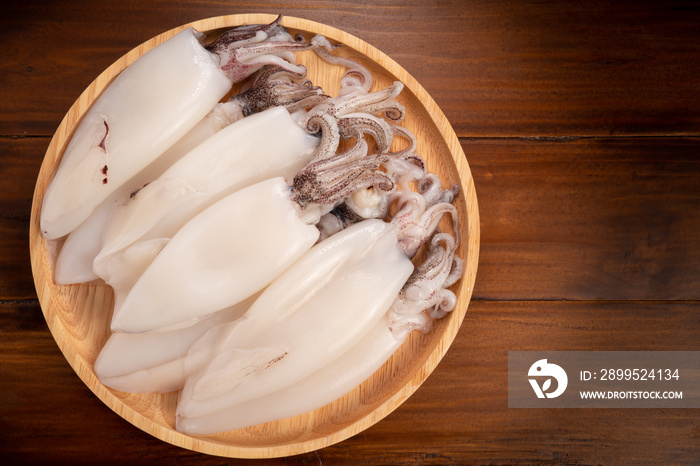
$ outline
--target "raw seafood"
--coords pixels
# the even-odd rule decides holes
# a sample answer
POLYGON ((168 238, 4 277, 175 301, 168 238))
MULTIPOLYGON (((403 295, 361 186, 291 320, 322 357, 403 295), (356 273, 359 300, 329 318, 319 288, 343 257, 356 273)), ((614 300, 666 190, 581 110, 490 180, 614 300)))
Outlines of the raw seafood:
POLYGON ((233 82, 239 82, 266 64, 275 64, 299 73, 303 69, 285 60, 295 57, 287 51, 309 49, 312 45, 294 41, 278 23, 265 26, 235 28, 223 35, 207 50, 200 43, 201 34, 189 27, 146 53, 120 73, 91 106, 78 126, 45 193, 40 218, 40 229, 45 239, 56 239, 68 234, 88 217, 93 210, 113 192, 159 156, 208 114, 231 88, 233 82))

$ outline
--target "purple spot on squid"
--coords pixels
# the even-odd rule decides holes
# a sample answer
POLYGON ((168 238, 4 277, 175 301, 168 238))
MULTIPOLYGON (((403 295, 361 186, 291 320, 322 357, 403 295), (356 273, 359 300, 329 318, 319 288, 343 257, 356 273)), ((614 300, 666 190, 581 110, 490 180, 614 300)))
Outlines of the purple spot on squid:
POLYGON ((148 182, 141 187, 130 193, 129 197, 132 199, 137 195, 140 190, 144 188, 150 184, 150 182, 148 182))
POLYGON ((101 141, 98 146, 99 147, 106 153, 106 139, 109 132, 109 127, 105 119, 103 121, 105 128, 105 133, 101 141))
POLYGON ((263 368, 263 369, 267 369, 277 362, 284 358, 288 353, 286 351, 285 353, 279 356, 278 356, 271 360, 267 362, 263 368))

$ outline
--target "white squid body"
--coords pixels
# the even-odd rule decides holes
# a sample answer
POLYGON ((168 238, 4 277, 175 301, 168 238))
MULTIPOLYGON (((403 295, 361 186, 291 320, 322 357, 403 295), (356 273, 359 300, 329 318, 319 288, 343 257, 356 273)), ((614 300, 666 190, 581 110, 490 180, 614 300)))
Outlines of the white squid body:
POLYGON ((94 366, 95 373, 103 384, 122 391, 134 393, 165 393, 182 389, 185 379, 185 356, 191 345, 212 327, 238 319, 245 313, 257 296, 256 295, 230 308, 218 312, 190 327, 166 332, 138 334, 113 333, 99 354, 94 366))
POLYGON ((153 260, 170 238, 186 223, 200 212, 231 193, 261 181, 274 177, 292 178, 311 158, 319 142, 319 138, 310 135, 295 123, 288 111, 283 107, 276 107, 240 120, 208 138, 173 165, 159 177, 141 189, 123 204, 112 210, 103 234, 102 247, 93 260, 93 272, 114 288, 117 307, 134 282, 153 260))
POLYGON ((156 160, 138 173, 108 197, 93 211, 91 215, 68 235, 57 257, 54 275, 54 282, 59 285, 64 285, 89 282, 98 278, 93 269, 94 260, 102 248, 105 227, 109 222, 110 216, 114 208, 127 202, 131 193, 157 178, 168 168, 206 139, 238 119, 240 111, 233 101, 217 104, 211 112, 156 160))
POLYGON ((287 418, 310 412, 338 399, 359 385, 379 369, 404 342, 409 333, 392 331, 385 319, 381 319, 364 337, 338 358, 307 377, 284 388, 246 402, 224 407, 208 414, 199 414, 194 411, 179 410, 176 420, 177 430, 190 435, 205 435, 223 432, 287 418))
POLYGON ((309 161, 320 140, 310 135, 298 125, 284 107, 276 107, 260 113, 249 116, 223 129, 203 142, 167 170, 159 177, 138 191, 123 205, 114 210, 106 229, 99 258, 108 256, 142 239, 170 237, 195 215, 232 192, 273 177, 284 177, 290 179, 309 161))
POLYGON ((398 244, 395 226, 380 220, 368 220, 352 226, 319 243, 270 285, 240 321, 215 327, 195 343, 185 359, 188 377, 178 402, 177 416, 178 430, 182 427, 186 433, 195 424, 203 432, 212 432, 230 429, 227 422, 248 424, 235 415, 238 406, 284 389, 310 376, 328 365, 352 348, 379 324, 413 270, 413 265, 398 244))
POLYGON ((112 331, 137 333, 191 325, 204 316, 233 305, 260 291, 307 251, 319 238, 319 230, 302 219, 300 206, 290 198, 291 189, 283 177, 276 177, 239 190, 210 206, 184 225, 167 243, 134 284, 120 305, 115 307, 111 325, 112 331))
POLYGON ((219 58, 202 48, 193 29, 189 28, 149 51, 121 72, 89 109, 78 126, 45 193, 40 220, 42 234, 47 239, 56 239, 68 234, 88 217, 93 210, 113 192, 159 156, 202 119, 231 88, 232 83, 219 67, 219 58))

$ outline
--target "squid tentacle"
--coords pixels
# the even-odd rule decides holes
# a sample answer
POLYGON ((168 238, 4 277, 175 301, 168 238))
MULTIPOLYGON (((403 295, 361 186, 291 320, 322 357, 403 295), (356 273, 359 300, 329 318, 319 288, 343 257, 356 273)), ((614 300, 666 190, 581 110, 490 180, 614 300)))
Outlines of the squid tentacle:
POLYGON ((376 186, 380 189, 389 191, 395 188, 394 180, 385 173, 377 169, 386 156, 374 155, 358 158, 352 158, 354 151, 347 151, 341 155, 350 159, 348 160, 337 159, 330 163, 321 163, 308 165, 295 176, 292 183, 292 199, 303 208, 311 204, 320 205, 334 204, 354 192, 369 186, 376 186))
POLYGON ((377 145, 377 151, 380 153, 387 153, 390 147, 393 139, 393 133, 390 126, 385 120, 366 113, 352 113, 344 116, 338 119, 338 125, 341 139, 349 139, 357 137, 357 131, 370 135, 375 141, 377 145))
POLYGON ((336 65, 340 65, 349 68, 341 79, 341 86, 340 95, 345 95, 351 93, 360 93, 365 94, 369 93, 373 84, 373 78, 369 70, 358 62, 352 59, 331 54, 330 52, 341 46, 339 45, 333 45, 323 36, 317 35, 312 38, 311 42, 318 46, 313 50, 318 56, 328 63, 336 65))
POLYGON ((392 125, 392 131, 395 136, 399 136, 404 138, 409 141, 409 146, 401 151, 395 152, 396 155, 407 153, 415 153, 417 146, 417 139, 413 133, 409 130, 401 126, 396 125, 392 125))
POLYGON ((464 269, 464 265, 463 261, 460 257, 455 255, 453 259, 452 267, 448 276, 443 283, 443 287, 447 288, 451 286, 459 280, 463 274, 464 269))
POLYGON ((337 107, 340 114, 356 111, 364 111, 365 108, 371 108, 387 102, 397 103, 393 100, 397 97, 403 89, 403 83, 397 81, 386 88, 371 93, 363 94, 354 94, 345 98, 339 103, 337 107))
POLYGON ((391 117, 397 117, 400 112, 400 104, 394 101, 387 102, 401 92, 403 85, 398 82, 386 89, 365 95, 347 95, 327 99, 311 109, 299 124, 313 134, 326 127, 329 131, 329 119, 334 117, 337 121, 337 126, 341 140, 358 138, 365 134, 371 136, 377 143, 378 152, 383 153, 388 152, 393 139, 394 131, 389 123, 383 119, 372 114, 372 112, 382 112, 391 117))
POLYGON ((399 186, 404 190, 410 189, 410 182, 422 179, 425 175, 427 170, 424 159, 420 155, 413 153, 407 153, 396 155, 392 154, 388 162, 384 165, 386 170, 394 176, 399 186))
POLYGON ((344 177, 338 179, 332 186, 335 192, 334 196, 328 199, 327 204, 333 204, 359 190, 372 186, 382 190, 388 191, 394 188, 393 181, 382 172, 378 170, 357 169, 352 171, 353 175, 352 178, 344 177))
MULTIPOLYGON (((425 199, 417 193, 411 192, 410 181, 422 179, 426 173, 426 164, 422 157, 414 152, 416 145, 416 139, 410 131, 396 125, 391 125, 393 135, 404 137, 409 141, 408 147, 400 151, 386 153, 389 157, 381 164, 385 172, 394 179, 394 183, 400 190, 387 192, 369 187, 367 192, 358 191, 347 198, 343 204, 346 212, 353 212, 341 225, 345 226, 367 218, 385 218, 388 212, 389 204, 395 200, 403 196, 404 198, 413 196, 419 204, 419 208, 421 212, 426 209, 425 199)), ((331 215, 338 215, 343 213, 339 212, 331 215)))
POLYGON ((277 55, 283 52, 300 52, 311 48, 309 44, 301 44, 298 42, 266 42, 258 44, 252 44, 230 50, 229 53, 223 55, 224 59, 224 63, 221 69, 233 79, 238 79, 247 77, 262 66, 267 65, 278 65, 290 71, 299 71, 302 69, 300 65, 296 65, 277 55))
POLYGON ((384 102, 370 105, 361 108, 361 110, 371 114, 376 114, 381 115, 391 121, 397 123, 403 120, 406 112, 404 106, 395 100, 391 99, 384 102))
POLYGON ((357 93, 340 96, 334 101, 330 100, 327 105, 328 111, 334 113, 338 116, 342 116, 353 113, 383 114, 392 121, 397 122, 404 118, 405 111, 404 107, 395 100, 403 89, 403 83, 396 81, 391 86, 375 92, 363 94, 357 93))
MULTIPOLYGON (((417 284, 434 283, 439 281, 439 285, 442 286, 449 275, 452 267, 454 253, 457 245, 455 239, 447 233, 436 233, 431 241, 428 256, 424 261, 409 278, 404 286, 403 294, 411 293, 410 289, 417 284), (443 243, 445 247, 439 247, 439 243, 443 243)), ((432 286, 431 288, 440 288, 432 286)))
POLYGON ((367 156, 368 150, 367 142, 363 138, 358 138, 353 146, 344 152, 333 154, 323 159, 312 161, 305 167, 310 170, 314 170, 320 172, 325 172, 332 168, 342 165, 346 167, 354 161, 366 156, 367 156))
POLYGON ((427 259, 411 274, 385 317, 387 323, 393 332, 406 334, 417 328, 426 333, 430 328, 432 321, 443 316, 454 308, 456 304, 456 297, 447 287, 452 285, 461 277, 463 269, 461 259, 455 255, 458 242, 447 233, 438 233, 432 238, 427 259))
POLYGON ((330 97, 324 94, 320 87, 311 85, 309 81, 297 82, 306 77, 306 68, 301 72, 290 71, 278 66, 268 66, 253 74, 252 87, 230 99, 236 102, 241 109, 242 116, 247 116, 275 106, 284 106, 291 113, 304 108, 312 107, 321 103, 330 97))
POLYGON ((457 210, 452 204, 445 202, 436 204, 423 211, 420 207, 425 206, 425 201, 422 203, 408 202, 403 205, 401 209, 391 221, 396 225, 398 232, 399 243, 409 257, 413 257, 421 246, 428 240, 432 233, 436 229, 439 222, 444 214, 450 213, 453 221, 453 228, 455 232, 455 243, 460 244, 457 210))
MULTIPOLYGON (((295 71, 287 70, 283 68, 275 66, 267 66, 261 69, 252 76, 252 88, 266 87, 268 82, 269 83, 273 82, 280 85, 284 82, 292 82, 293 79, 302 79, 306 78, 308 70, 304 65, 299 65, 303 68, 299 71, 295 71), (283 75, 284 79, 278 79, 278 75, 283 75)), ((305 81, 300 84, 305 85, 306 81, 305 81)))
POLYGON ((313 47, 310 43, 300 43, 293 40, 281 41, 274 41, 270 40, 229 47, 214 47, 211 51, 220 57, 220 69, 234 82, 240 82, 265 65, 277 65, 288 71, 300 73, 304 70, 301 65, 294 64, 278 55, 289 52, 308 50, 313 47))
POLYGON ((312 164, 333 157, 336 153, 340 140, 340 135, 336 119, 326 114, 321 113, 313 115, 303 126, 309 134, 321 134, 322 139, 317 152, 309 163, 312 164))
POLYGON ((354 95, 345 102, 346 112, 350 111, 381 115, 395 123, 400 122, 405 117, 405 107, 397 101, 395 99, 403 89, 403 83, 397 81, 385 89, 364 95, 354 95))
POLYGON ((273 36, 284 29, 281 25, 282 15, 279 15, 274 21, 268 24, 243 25, 227 30, 213 42, 205 47, 208 50, 213 53, 226 47, 237 46, 254 41, 261 41, 268 37, 273 36))
POLYGON ((338 173, 348 168, 353 166, 353 161, 358 159, 367 155, 367 143, 362 139, 357 139, 356 143, 350 148, 344 152, 338 153, 317 154, 315 158, 310 161, 297 175, 301 175, 302 172, 314 173, 317 176, 327 173, 333 172, 338 173))
POLYGON ((365 108, 382 108, 383 103, 389 101, 393 102, 384 106, 395 108, 396 102, 392 100, 403 90, 403 84, 397 81, 389 87, 375 92, 364 94, 354 94, 342 95, 328 100, 311 111, 310 115, 320 112, 326 113, 332 116, 339 118, 351 113, 372 113, 362 110, 365 108))
POLYGON ((427 170, 427 166, 424 159, 416 152, 417 142, 416 138, 409 130, 397 125, 391 125, 394 137, 399 136, 409 141, 408 147, 398 151, 388 153, 391 157, 385 165, 385 169, 395 177, 401 190, 409 191, 411 182, 420 180, 426 176, 427 170))
POLYGON ((426 175, 418 182, 418 190, 426 199, 427 205, 430 206, 440 203, 447 202, 452 202, 459 192, 459 185, 455 184, 450 188, 443 191, 439 177, 435 174, 431 173, 426 175))

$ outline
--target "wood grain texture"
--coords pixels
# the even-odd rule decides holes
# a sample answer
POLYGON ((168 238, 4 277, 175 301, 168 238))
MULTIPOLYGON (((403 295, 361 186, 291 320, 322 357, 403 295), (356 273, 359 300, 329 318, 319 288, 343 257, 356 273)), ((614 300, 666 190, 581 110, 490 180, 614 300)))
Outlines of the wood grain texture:
POLYGON ((508 410, 505 390, 508 350, 700 350, 698 283, 697 163, 700 155, 699 15, 697 2, 612 2, 418 1, 347 2, 319 0, 265 3, 200 1, 102 2, 27 1, 2 8, 0 34, 0 169, 3 243, 0 252, 0 451, 15 463, 124 464, 138 462, 174 464, 696 464, 700 454, 700 419, 696 410, 508 410), (253 10, 302 17, 343 29, 389 54, 425 87, 455 127, 472 170, 479 200, 482 230, 481 260, 472 302, 459 335, 435 371, 408 401, 376 425, 336 445, 302 455, 261 461, 218 458, 175 447, 146 434, 117 416, 86 388, 62 355, 44 321, 30 277, 28 236, 31 195, 50 138, 73 102, 99 73, 132 48, 166 30, 198 19, 253 10))
POLYGON ((700 41, 696 40, 700 11, 694 1, 589 3, 475 0, 378 2, 368 7, 368 2, 285 2, 278 0, 263 3, 198 1, 184 2, 155 1, 145 5, 104 0, 97 9, 91 3, 60 1, 18 3, 5 9, 0 41, 6 51, 0 66, 0 134, 51 135, 74 100, 100 72, 132 48, 166 30, 194 20, 221 15, 256 12, 287 15, 313 20, 348 31, 391 56, 425 87, 445 113, 459 136, 523 136, 679 134, 698 134, 700 98, 696 77, 700 74, 700 41))
POLYGON ((28 253, 28 224, 36 175, 41 164, 41 153, 45 152, 48 142, 47 138, 14 138, 0 137, 0 191, 2 195, 0 199, 0 278, 0 297, 7 299, 36 299, 36 293, 31 281, 31 266, 27 263, 28 253))
POLYGON ((545 140, 465 140, 463 147, 473 171, 482 213, 483 242, 478 283, 474 294, 480 299, 565 299, 698 300, 700 296, 700 259, 697 246, 700 242, 700 144, 699 138, 675 138, 613 139, 598 138, 551 141, 545 140))
MULTIPOLYGON (((436 371, 407 402, 378 424, 349 439, 319 451, 283 459, 268 459, 264 464, 467 464, 492 462, 502 464, 696 464, 698 449, 698 423, 696 410, 652 409, 621 410, 607 409, 545 410, 507 409, 507 351, 523 350, 639 350, 678 351, 697 350, 698 303, 582 302, 499 302, 473 301, 461 332, 436 371)), ((0 440, 3 452, 11 458, 37 462, 50 451, 52 460, 81 463, 88 451, 92 462, 116 463, 120 457, 160 463, 223 464, 230 461, 181 449, 160 441, 125 422, 105 406, 77 378, 45 330, 37 304, 7 304, 1 307, 3 376, 0 380, 0 419, 4 434, 0 440), (51 404, 35 402, 45 398, 46 379, 63 387, 50 396, 51 404)), ((236 464, 252 463, 240 460, 236 464)))

